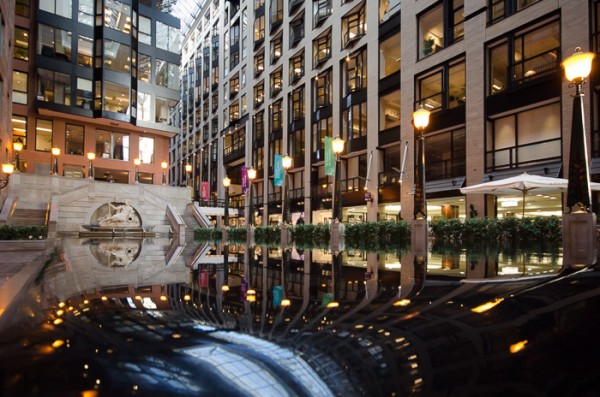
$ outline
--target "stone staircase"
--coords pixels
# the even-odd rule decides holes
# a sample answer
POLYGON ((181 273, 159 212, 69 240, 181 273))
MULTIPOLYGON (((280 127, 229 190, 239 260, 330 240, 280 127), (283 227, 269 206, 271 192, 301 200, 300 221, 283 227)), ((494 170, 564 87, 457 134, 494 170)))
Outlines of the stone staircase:
POLYGON ((46 225, 47 217, 47 210, 43 209, 34 209, 16 208, 13 213, 9 220, 9 225, 34 226, 41 226, 46 225))

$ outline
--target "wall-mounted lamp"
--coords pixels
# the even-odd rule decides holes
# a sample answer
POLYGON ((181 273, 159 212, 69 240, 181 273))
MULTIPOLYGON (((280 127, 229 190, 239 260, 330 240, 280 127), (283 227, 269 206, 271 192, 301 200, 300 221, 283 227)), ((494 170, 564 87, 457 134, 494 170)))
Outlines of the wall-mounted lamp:
POLYGON ((54 147, 52 148, 51 149, 51 154, 53 159, 52 164, 52 170, 51 174, 54 175, 58 175, 58 156, 59 156, 61 152, 60 148, 54 147))
POLYGON ((20 160, 19 158, 20 152, 24 147, 23 143, 21 139, 22 138, 17 138, 17 140, 13 142, 13 149, 15 152, 15 161, 14 166, 16 171, 19 171, 19 164, 20 160))
POLYGON ((0 181, 0 190, 4 188, 8 185, 10 176, 14 171, 14 165, 10 163, 5 163, 3 164, 2 165, 2 170, 5 175, 6 173, 6 178, 1 180, 0 181))
POLYGON ((88 152, 87 155, 88 161, 89 159, 88 174, 88 178, 93 180, 94 178, 93 162, 96 156, 95 152, 88 152))

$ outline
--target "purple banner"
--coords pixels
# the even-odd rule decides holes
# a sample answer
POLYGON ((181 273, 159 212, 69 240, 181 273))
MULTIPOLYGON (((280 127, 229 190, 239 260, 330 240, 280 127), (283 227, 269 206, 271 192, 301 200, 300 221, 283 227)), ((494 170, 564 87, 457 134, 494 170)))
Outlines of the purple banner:
POLYGON ((244 167, 241 167, 241 175, 242 187, 242 191, 244 194, 247 193, 249 187, 248 172, 247 173, 248 169, 246 166, 242 166, 244 167))

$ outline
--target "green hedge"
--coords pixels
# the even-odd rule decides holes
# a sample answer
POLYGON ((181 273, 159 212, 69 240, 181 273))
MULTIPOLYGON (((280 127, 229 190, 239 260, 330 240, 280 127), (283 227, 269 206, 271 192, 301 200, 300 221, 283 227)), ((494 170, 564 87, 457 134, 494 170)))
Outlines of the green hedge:
POLYGON ((247 229, 244 227, 229 227, 227 230, 227 240, 233 243, 245 243, 247 240, 247 229))
POLYGON ((47 226, 16 226, 4 225, 0 227, 0 240, 34 240, 43 239, 47 238, 48 229, 47 226))
POLYGON ((395 221, 366 222, 345 225, 345 243, 348 248, 363 249, 368 251, 375 250, 385 250, 396 247, 401 248, 407 244, 411 236, 410 226, 407 221, 402 220, 397 222, 395 221))
POLYGON ((323 248, 328 246, 330 238, 330 226, 325 224, 304 224, 295 226, 292 232, 292 240, 296 246, 307 248, 323 248))
POLYGON ((458 219, 439 219, 430 223, 430 230, 434 238, 439 240, 472 242, 483 241, 489 242, 508 241, 537 242, 535 241, 558 242, 562 239, 561 219, 556 216, 545 217, 539 216, 537 217, 515 218, 470 218, 462 220, 458 219))
POLYGON ((221 229, 213 228, 196 228, 194 231, 194 239, 198 241, 210 242, 214 242, 218 241, 222 239, 222 233, 221 229))
POLYGON ((277 246, 280 244, 281 234, 279 226, 256 226, 254 233, 254 240, 255 244, 260 245, 277 246))

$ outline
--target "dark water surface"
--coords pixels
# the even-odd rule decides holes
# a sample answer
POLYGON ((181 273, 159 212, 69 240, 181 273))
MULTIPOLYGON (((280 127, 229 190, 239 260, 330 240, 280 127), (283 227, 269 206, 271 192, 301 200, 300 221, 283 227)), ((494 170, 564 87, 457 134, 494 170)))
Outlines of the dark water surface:
POLYGON ((399 396, 526 396, 600 396, 600 273, 596 268, 562 269, 560 254, 537 248, 433 246, 427 258, 416 257, 406 248, 386 253, 366 253, 350 250, 338 252, 192 243, 179 248, 167 240, 94 240, 64 239, 55 258, 3 314, 0 331, 0 376, 3 396, 399 396))

